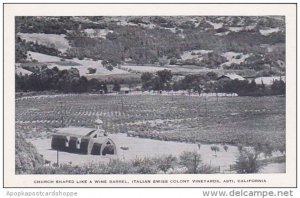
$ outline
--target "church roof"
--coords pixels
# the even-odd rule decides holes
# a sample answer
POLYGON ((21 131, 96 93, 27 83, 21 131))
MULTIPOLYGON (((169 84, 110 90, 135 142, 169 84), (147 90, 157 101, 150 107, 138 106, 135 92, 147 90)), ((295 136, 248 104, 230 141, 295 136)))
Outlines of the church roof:
POLYGON ((96 129, 91 128, 75 127, 67 127, 65 128, 57 128, 57 133, 55 134, 70 136, 77 136, 82 137, 87 135, 91 132, 95 130, 96 129))

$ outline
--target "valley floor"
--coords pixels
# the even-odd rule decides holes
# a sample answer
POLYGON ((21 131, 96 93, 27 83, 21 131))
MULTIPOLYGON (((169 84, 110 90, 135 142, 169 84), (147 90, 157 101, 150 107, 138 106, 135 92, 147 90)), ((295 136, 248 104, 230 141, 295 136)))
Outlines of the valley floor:
MULTIPOLYGON (((200 154, 203 163, 215 167, 219 167, 221 173, 234 173, 234 171, 230 171, 230 165, 234 164, 239 154, 238 148, 235 146, 229 146, 227 153, 222 147, 222 145, 218 145, 221 149, 216 155, 211 149, 209 144, 202 144, 200 150, 196 144, 190 143, 184 143, 168 141, 163 141, 132 137, 127 137, 126 134, 110 134, 109 137, 117 144, 117 155, 108 155, 104 156, 90 155, 81 155, 73 153, 63 152, 59 152, 59 163, 63 164, 82 165, 87 165, 95 163, 107 163, 111 159, 120 159, 126 161, 137 159, 159 157, 171 155, 178 157, 185 151, 195 151, 200 154), (128 147, 128 150, 123 150, 119 147, 128 147)), ((45 159, 50 161, 55 164, 57 160, 57 151, 51 149, 51 139, 48 138, 44 139, 37 138, 39 139, 31 139, 27 141, 31 142, 36 147, 39 153, 43 155, 45 159)), ((270 163, 259 172, 264 173, 281 173, 285 172, 285 163, 270 163)), ((273 156, 277 156, 281 154, 277 153, 273 153, 273 156)))

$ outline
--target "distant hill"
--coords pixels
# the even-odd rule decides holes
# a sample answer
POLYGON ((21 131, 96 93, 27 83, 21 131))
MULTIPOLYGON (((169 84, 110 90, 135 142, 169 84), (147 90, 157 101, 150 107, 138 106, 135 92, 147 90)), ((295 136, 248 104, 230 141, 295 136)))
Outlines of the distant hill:
MULTIPOLYGON (((16 17, 16 63, 32 61, 38 61, 28 57, 28 51, 52 56, 62 59, 82 60, 87 58, 94 61, 102 61, 115 67, 122 65, 145 65, 187 67, 203 69, 218 70, 223 72, 252 70, 258 76, 285 75, 285 18, 277 16, 261 16, 257 17, 241 16, 176 16, 110 17, 97 16, 93 17, 16 17)), ((124 72, 117 70, 121 73, 128 73, 128 71, 124 72)), ((99 69, 98 76, 100 71, 110 73, 99 69)))

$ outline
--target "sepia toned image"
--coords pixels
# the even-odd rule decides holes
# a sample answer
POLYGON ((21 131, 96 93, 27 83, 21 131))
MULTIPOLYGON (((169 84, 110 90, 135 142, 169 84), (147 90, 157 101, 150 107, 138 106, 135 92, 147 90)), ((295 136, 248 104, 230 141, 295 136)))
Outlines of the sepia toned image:
MULTIPOLYGON (((230 15, 188 14, 127 14, 118 15, 113 11, 111 15, 103 13, 86 15, 14 15, 14 143, 14 167, 10 167, 15 176, 35 176, 39 178, 33 183, 46 184, 41 176, 54 179, 56 175, 84 176, 89 175, 115 178, 121 175, 123 179, 121 183, 138 185, 147 183, 148 179, 126 180, 126 176, 133 178, 135 174, 140 178, 157 175, 165 178, 172 175, 183 178, 213 175, 215 184, 230 182, 235 186, 244 185, 249 181, 243 178, 243 174, 254 183, 266 183, 271 182, 268 177, 290 175, 294 170, 290 169, 292 161, 288 161, 287 133, 295 136, 295 130, 287 132, 288 112, 292 109, 288 104, 288 84, 291 65, 287 59, 287 42, 292 37, 287 37, 287 17, 283 14, 252 15, 234 14, 230 15), (233 177, 228 180, 220 179, 228 176, 233 177), (239 181, 234 177, 239 175, 239 181)), ((184 183, 182 179, 173 183, 184 183)))

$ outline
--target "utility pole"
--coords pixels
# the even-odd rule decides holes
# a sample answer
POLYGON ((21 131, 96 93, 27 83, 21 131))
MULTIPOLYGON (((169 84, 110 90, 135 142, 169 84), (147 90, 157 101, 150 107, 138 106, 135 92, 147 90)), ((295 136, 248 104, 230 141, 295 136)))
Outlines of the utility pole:
POLYGON ((124 113, 124 105, 123 96, 121 94, 121 111, 123 115, 124 113))
POLYGON ((217 104, 218 102, 218 98, 219 100, 218 95, 218 90, 219 89, 215 88, 216 97, 217 99, 217 104))
MULTIPOLYGON (((60 103, 60 107, 61 121, 61 127, 64 127, 64 113, 67 113, 65 112, 66 110, 65 106, 64 108, 65 111, 63 111, 63 102, 62 101, 58 102, 60 103)), ((57 157, 56 155, 57 159, 57 167, 59 167, 59 152, 57 149, 57 157)))
POLYGON ((205 96, 205 111, 206 117, 208 112, 207 105, 207 96, 205 96))
POLYGON ((57 149, 57 167, 59 167, 59 151, 57 149))
POLYGON ((63 109, 63 102, 62 101, 58 102, 60 103, 60 107, 61 119, 61 127, 64 127, 64 122, 63 109))

